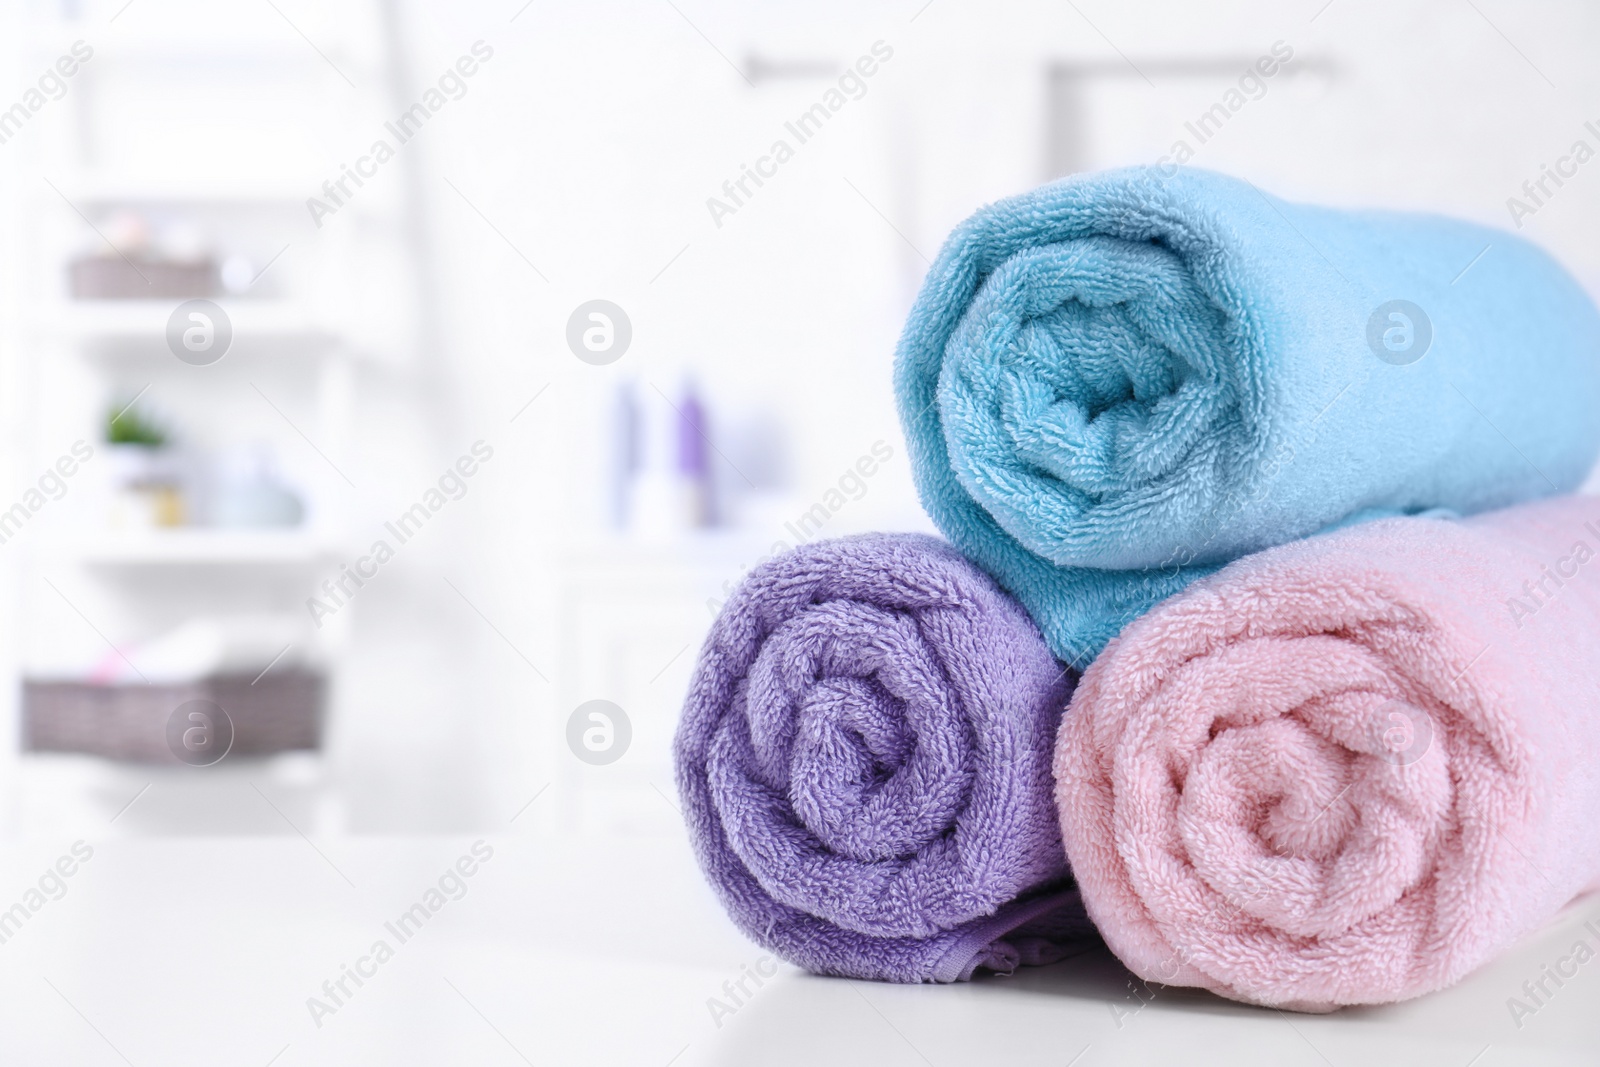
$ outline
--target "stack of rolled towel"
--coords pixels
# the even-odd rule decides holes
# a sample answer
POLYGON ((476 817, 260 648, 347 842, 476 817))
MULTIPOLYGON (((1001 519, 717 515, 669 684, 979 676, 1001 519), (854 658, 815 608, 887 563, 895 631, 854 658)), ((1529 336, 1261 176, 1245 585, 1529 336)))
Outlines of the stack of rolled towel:
POLYGON ((1244 181, 1202 171, 1137 168, 1065 180, 982 210, 950 236, 913 309, 896 357, 895 389, 922 503, 947 540, 885 533, 806 544, 753 570, 711 628, 675 742, 679 785, 698 860, 737 925, 771 951, 816 973, 906 982, 949 981, 1063 958, 1095 931, 1139 978, 1302 1011, 1395 1001, 1451 985, 1600 881, 1600 499, 1574 496, 1600 452, 1600 316, 1586 293, 1544 252, 1509 234, 1432 216, 1312 207, 1279 200, 1244 181))

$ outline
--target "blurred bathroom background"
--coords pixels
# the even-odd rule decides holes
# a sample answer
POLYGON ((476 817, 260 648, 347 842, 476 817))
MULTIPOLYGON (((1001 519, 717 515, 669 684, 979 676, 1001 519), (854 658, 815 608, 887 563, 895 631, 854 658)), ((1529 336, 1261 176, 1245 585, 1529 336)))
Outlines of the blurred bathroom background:
POLYGON ((756 560, 809 539, 873 529, 924 529, 892 402, 889 371, 899 325, 944 234, 981 204, 1072 172, 1158 160, 1230 171, 1288 198, 1442 211, 1521 230, 1600 286, 1600 164, 1526 190, 1581 140, 1600 148, 1600 69, 1591 59, 1600 10, 1578 3, 1261 2, 1210 5, 880 0, 789 8, 708 0, 606 2, 20 0, 0 10, 0 649, 0 833, 53 836, 93 822, 118 834, 679 833, 669 740, 700 641, 726 592, 756 560), (225 709, 228 751, 205 767, 178 759, 185 730, 221 728, 190 710, 225 709), (620 709, 595 720, 573 713, 596 699, 620 709))

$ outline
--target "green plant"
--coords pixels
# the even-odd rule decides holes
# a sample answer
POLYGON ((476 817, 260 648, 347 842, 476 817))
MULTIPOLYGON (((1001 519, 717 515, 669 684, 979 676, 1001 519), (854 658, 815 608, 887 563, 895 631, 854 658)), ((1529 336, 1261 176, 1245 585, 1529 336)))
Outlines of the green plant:
POLYGON ((167 431, 159 424, 142 416, 129 405, 114 407, 108 411, 105 433, 107 443, 137 445, 153 448, 163 447, 169 440, 167 431))

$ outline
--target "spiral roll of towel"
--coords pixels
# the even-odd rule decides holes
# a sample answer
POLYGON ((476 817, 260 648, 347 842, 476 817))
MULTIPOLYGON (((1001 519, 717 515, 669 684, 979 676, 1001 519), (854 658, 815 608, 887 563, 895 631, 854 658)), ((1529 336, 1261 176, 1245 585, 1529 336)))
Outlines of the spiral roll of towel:
POLYGON ((1234 558, 1359 518, 1446 508, 1465 515, 1577 488, 1600 449, 1600 314, 1576 282, 1544 252, 1511 234, 1439 217, 1286 203, 1241 180, 1195 169, 1142 167, 1070 178, 984 208, 954 231, 927 276, 900 340, 895 371, 898 403, 923 504, 943 533, 1025 605, 1060 659, 1081 668, 1121 627, 1163 598, 1234 558))
POLYGON ((1549 919, 1575 896, 1600 884, 1600 499, 1569 496, 1461 520, 1393 518, 1352 527, 1250 556, 1197 583, 1128 627, 1085 673, 1059 736, 1055 766, 1064 838, 1090 914, 1118 957, 1147 981, 1202 987, 1239 1000, 1309 1010, 1395 1001, 1446 987, 1549 919))
POLYGON ((767 950, 817 973, 903 982, 964 980, 980 969, 1001 971, 1060 958, 1078 940, 1092 935, 1068 875, 1054 808, 1050 751, 1073 682, 1021 608, 947 545, 929 536, 884 534, 808 544, 757 567, 734 593, 713 626, 697 665, 675 744, 678 784, 697 859, 735 924, 767 950))

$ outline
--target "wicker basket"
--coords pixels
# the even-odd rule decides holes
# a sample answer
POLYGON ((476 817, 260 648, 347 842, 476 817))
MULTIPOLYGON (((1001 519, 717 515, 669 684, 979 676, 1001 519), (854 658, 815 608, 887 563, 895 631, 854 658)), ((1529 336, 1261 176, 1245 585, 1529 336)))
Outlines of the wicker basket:
POLYGON ((69 289, 74 299, 187 299, 214 296, 216 289, 216 266, 210 262, 186 263, 143 261, 137 268, 117 257, 90 256, 71 263, 69 269, 69 289))
POLYGON ((154 763, 180 763, 168 741, 169 721, 179 707, 191 701, 210 701, 223 709, 232 723, 233 737, 225 758, 258 757, 289 750, 317 749, 321 746, 326 680, 322 673, 280 668, 253 682, 250 675, 222 675, 183 685, 96 685, 82 682, 30 681, 23 685, 23 745, 26 750, 91 754, 115 760, 154 763))

